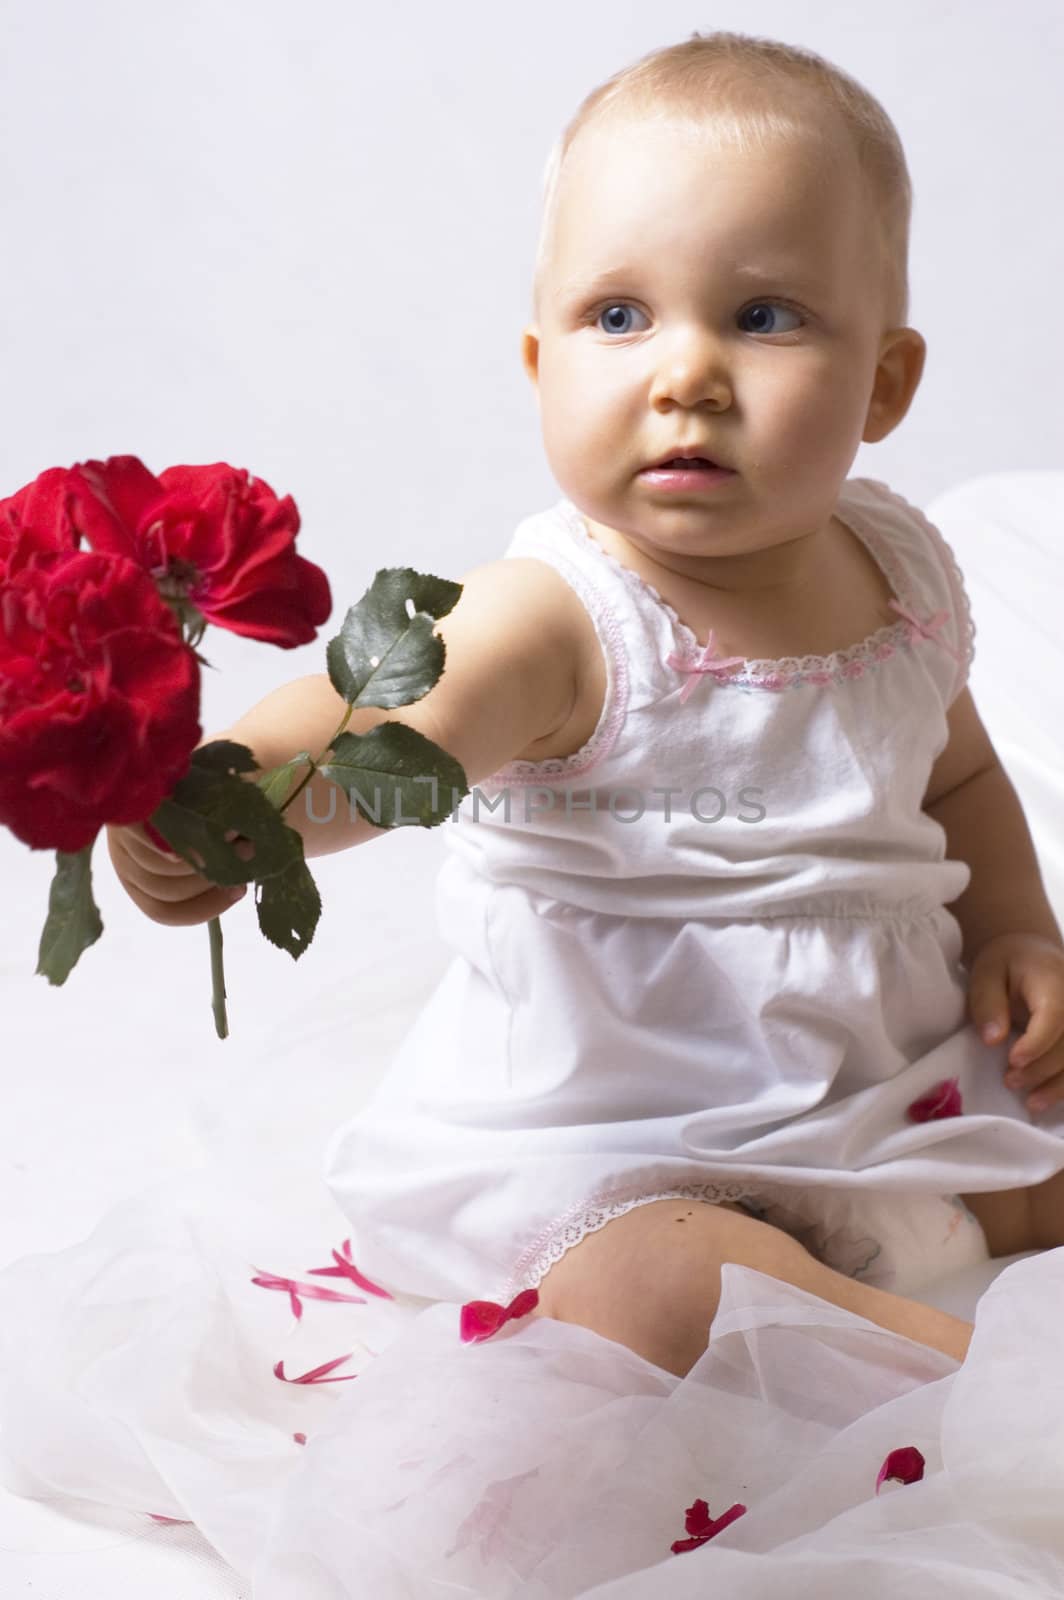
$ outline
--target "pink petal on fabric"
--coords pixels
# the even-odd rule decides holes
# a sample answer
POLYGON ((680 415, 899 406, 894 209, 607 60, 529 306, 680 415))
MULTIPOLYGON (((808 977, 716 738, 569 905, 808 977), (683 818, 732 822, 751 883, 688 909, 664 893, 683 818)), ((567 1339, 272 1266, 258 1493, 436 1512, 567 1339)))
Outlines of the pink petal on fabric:
POLYGON ((963 1107, 958 1078, 943 1080, 922 1096, 912 1102, 907 1109, 907 1116, 911 1122, 922 1122, 947 1118, 962 1114, 963 1107))
POLYGON ((298 1444, 305 1446, 307 1441, 307 1436, 301 1432, 295 1432, 292 1436, 293 1440, 298 1444))
POLYGON ((187 1519, 179 1519, 157 1514, 147 1513, 151 1519, 164 1524, 173 1525, 194 1525, 187 1519))
POLYGON ((487 1301, 472 1301, 461 1306, 460 1321, 460 1337, 463 1342, 470 1342, 486 1339, 496 1332, 506 1319, 503 1307, 495 1303, 487 1301))
POLYGON ((921 1480, 924 1476, 925 1458, 915 1446, 897 1448, 889 1453, 882 1466, 877 1478, 875 1491, 877 1495, 883 1482, 889 1478, 907 1484, 921 1480))
POLYGON ((672 1553, 682 1553, 698 1547, 714 1537, 747 1511, 748 1507, 736 1502, 716 1520, 710 1516, 707 1501, 698 1498, 685 1513, 685 1527, 692 1538, 674 1541, 670 1547, 672 1553))
POLYGON ((539 1302, 538 1289, 529 1289, 520 1292, 506 1308, 489 1301, 473 1301, 462 1306, 460 1316, 460 1337, 463 1342, 481 1341, 491 1337, 509 1320, 517 1320, 529 1314, 539 1302))
MULTIPOLYGON (((365 1304, 365 1300, 360 1296, 347 1295, 315 1285, 301 1284, 294 1280, 267 1273, 260 1273, 252 1278, 251 1283, 268 1288, 283 1290, 311 1299, 337 1302, 365 1304)), ((297 1317, 302 1311, 297 1311, 297 1317)))
POLYGON ((370 1280, 355 1267, 351 1259, 351 1244, 349 1239, 343 1242, 343 1255, 335 1250, 331 1251, 335 1266, 317 1269, 308 1269, 308 1275, 345 1276, 368 1292, 390 1300, 396 1298, 390 1292, 370 1280))
POLYGON ((277 1362, 273 1369, 274 1375, 282 1381, 299 1384, 312 1384, 322 1382, 350 1381, 359 1375, 357 1374, 344 1375, 338 1378, 330 1378, 323 1376, 350 1359, 353 1353, 353 1352, 315 1368, 297 1378, 290 1378, 285 1375, 283 1360, 277 1362))

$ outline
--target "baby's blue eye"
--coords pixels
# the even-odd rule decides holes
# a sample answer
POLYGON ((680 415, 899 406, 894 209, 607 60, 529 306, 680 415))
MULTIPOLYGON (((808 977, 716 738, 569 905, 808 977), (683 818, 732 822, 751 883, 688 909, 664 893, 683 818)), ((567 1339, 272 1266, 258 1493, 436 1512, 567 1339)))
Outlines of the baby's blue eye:
MULTIPOLYGON (((757 303, 746 308, 742 315, 746 315, 750 312, 761 312, 767 309, 775 312, 782 311, 798 318, 800 324, 802 319, 796 310, 779 302, 766 301, 757 303)), ((784 329, 774 328, 767 329, 763 327, 755 327, 752 331, 761 333, 768 332, 793 331, 784 329)))
MULTIPOLYGON (((745 316, 751 312, 763 312, 767 309, 776 314, 782 310, 798 318, 799 325, 802 319, 796 310, 780 302, 764 301, 747 307, 741 315, 745 316)), ((595 318, 597 327, 603 318, 618 313, 622 315, 635 309, 626 303, 618 302, 605 307, 595 318)), ((770 333, 791 330, 760 326, 750 330, 756 333, 770 333)), ((603 331, 621 334, 633 330, 615 324, 607 327, 603 331)))
MULTIPOLYGON (((633 308, 622 303, 617 303, 604 308, 599 314, 596 320, 596 325, 601 318, 616 312, 622 312, 631 311, 633 308)), ((630 330, 613 326, 606 329, 605 331, 616 333, 622 333, 630 330)))

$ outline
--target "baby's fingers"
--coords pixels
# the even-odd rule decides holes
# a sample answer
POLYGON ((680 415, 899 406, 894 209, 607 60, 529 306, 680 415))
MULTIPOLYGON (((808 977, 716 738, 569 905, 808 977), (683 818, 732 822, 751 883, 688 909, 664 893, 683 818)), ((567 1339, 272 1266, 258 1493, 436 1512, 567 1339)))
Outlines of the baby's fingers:
POLYGON ((1019 1093, 1036 1092, 1029 1095, 1027 1105, 1030 1110, 1037 1111, 1064 1097, 1064 1048, 1058 1047, 1049 1050, 1021 1071, 1011 1067, 1004 1080, 1007 1087, 1016 1089, 1019 1093))
POLYGON ((187 898, 171 900, 163 900, 152 893, 143 891, 127 879, 123 880, 125 890, 138 908, 153 921, 168 926, 191 926, 219 917, 244 897, 247 891, 246 885, 238 888, 213 886, 201 890, 194 886, 202 881, 197 878, 191 881, 193 886, 187 898))
MULTIPOLYGON (((170 925, 187 925, 208 920, 221 914, 246 893, 246 886, 222 886, 213 884, 191 865, 176 855, 170 857, 153 844, 138 826, 107 827, 108 847, 118 878, 138 909, 155 921, 170 925)), ((243 860, 253 851, 249 840, 235 846, 243 860)), ((233 829, 229 837, 239 838, 233 829)))
POLYGON ((161 876, 173 875, 184 876, 194 869, 174 852, 161 850, 148 836, 142 824, 108 825, 107 831, 112 860, 116 856, 133 863, 138 867, 161 876))

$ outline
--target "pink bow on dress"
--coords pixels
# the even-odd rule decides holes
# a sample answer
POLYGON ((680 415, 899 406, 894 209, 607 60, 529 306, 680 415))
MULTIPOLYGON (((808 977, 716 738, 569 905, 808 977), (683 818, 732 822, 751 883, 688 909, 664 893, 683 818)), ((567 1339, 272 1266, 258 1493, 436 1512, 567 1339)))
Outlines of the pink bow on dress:
POLYGON ((922 621, 912 612, 903 607, 896 599, 890 599, 889 606, 900 614, 910 625, 910 642, 914 644, 919 636, 926 637, 941 645, 960 665, 963 659, 960 653, 944 639, 935 637, 936 632, 950 617, 950 611, 940 610, 922 621))
POLYGON ((692 675, 684 685, 680 695, 680 704, 684 703, 693 691, 697 681, 695 674, 728 670, 737 665, 744 665, 744 658, 738 656, 725 658, 715 655, 715 631, 711 629, 706 646, 694 661, 684 659, 671 651, 665 661, 678 670, 692 675))

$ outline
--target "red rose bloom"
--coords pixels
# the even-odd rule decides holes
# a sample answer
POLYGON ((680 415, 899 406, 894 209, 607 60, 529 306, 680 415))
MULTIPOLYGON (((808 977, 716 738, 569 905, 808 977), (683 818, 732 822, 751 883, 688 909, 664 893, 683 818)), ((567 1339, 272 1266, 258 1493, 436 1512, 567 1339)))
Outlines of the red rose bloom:
POLYGON ((152 576, 164 598, 195 610, 206 620, 235 633, 288 648, 310 642, 331 613, 332 601, 328 581, 322 569, 295 553, 294 542, 301 523, 293 497, 278 498, 265 482, 224 463, 202 466, 175 465, 155 477, 135 455, 77 464, 69 473, 75 525, 95 550, 132 558, 152 576))
POLYGON ((133 823, 148 817, 185 774, 202 733, 199 723, 199 666, 170 608, 160 598, 148 574, 128 559, 72 550, 36 555, 0 578, 0 822, 31 848, 78 852, 91 844, 104 823, 133 823))
POLYGON ((0 499, 0 581, 6 573, 17 571, 36 553, 77 550, 79 537, 70 516, 69 474, 65 468, 52 468, 40 474, 36 480, 9 497, 0 499))

